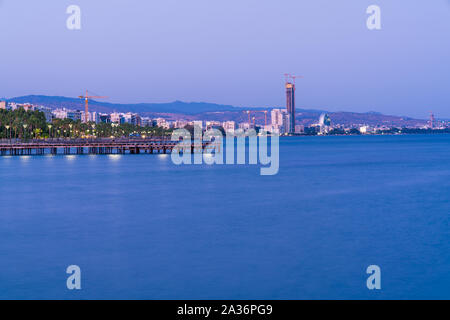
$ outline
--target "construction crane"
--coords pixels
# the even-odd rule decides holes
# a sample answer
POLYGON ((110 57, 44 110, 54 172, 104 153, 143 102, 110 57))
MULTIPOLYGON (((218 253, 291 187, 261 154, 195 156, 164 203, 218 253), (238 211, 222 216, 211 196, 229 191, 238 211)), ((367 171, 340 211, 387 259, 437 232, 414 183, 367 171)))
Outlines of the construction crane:
MULTIPOLYGON (((249 126, 251 126, 251 118, 252 120, 251 114, 254 113, 264 113, 265 115, 265 124, 267 127, 267 117, 268 111, 266 110, 248 110, 246 112, 248 116, 249 122, 249 126)), ((253 120, 255 126, 255 117, 253 117, 253 120)))
POLYGON ((287 83, 291 81, 295 86, 296 80, 297 79, 303 78, 303 76, 298 76, 286 73, 285 75, 284 73, 285 78, 285 82, 287 83))
POLYGON ((106 99, 109 97, 101 96, 89 96, 88 91, 87 89, 86 91, 86 95, 84 96, 79 96, 80 99, 85 99, 85 122, 88 123, 89 119, 89 99, 106 99))

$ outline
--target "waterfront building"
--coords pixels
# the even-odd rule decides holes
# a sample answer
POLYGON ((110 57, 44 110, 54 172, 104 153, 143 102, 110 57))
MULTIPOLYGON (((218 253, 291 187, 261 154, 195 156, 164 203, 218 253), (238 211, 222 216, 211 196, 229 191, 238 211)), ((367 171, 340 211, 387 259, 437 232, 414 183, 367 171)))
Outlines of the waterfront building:
POLYGON ((172 124, 165 119, 163 118, 157 118, 156 121, 156 125, 159 127, 167 129, 170 129, 171 125, 174 125, 172 124))
POLYGON ((364 125, 366 126, 363 126, 359 127, 359 130, 361 134, 368 134, 374 131, 370 126, 364 125))
MULTIPOLYGON (((7 110, 11 110, 13 111, 21 108, 25 110, 26 111, 33 111, 37 109, 32 105, 27 103, 25 104, 9 103, 5 103, 5 108, 7 108, 7 110)), ((3 109, 2 107, 1 109, 3 109)))
POLYGON ((110 115, 110 119, 111 123, 120 124, 121 124, 125 122, 124 117, 119 113, 115 112, 111 114, 110 115))
POLYGON ((329 132, 331 127, 331 119, 328 114, 322 114, 319 119, 320 132, 321 134, 325 134, 329 132))
POLYGON ((142 127, 151 127, 153 126, 153 122, 151 118, 147 117, 142 117, 141 119, 141 123, 142 127))
POLYGON ((53 117, 57 119, 66 119, 67 117, 67 111, 64 109, 56 109, 51 113, 53 113, 53 117))
POLYGON ((174 123, 174 128, 186 128, 184 127, 189 124, 188 123, 186 120, 176 120, 174 123))
POLYGON ((305 129, 304 125, 296 125, 295 128, 295 133, 298 134, 304 133, 305 129))
POLYGON ((24 110, 28 112, 29 111, 34 111, 36 110, 35 106, 32 105, 28 103, 24 104, 21 104, 20 107, 24 109, 24 110))
POLYGON ((233 121, 226 121, 222 123, 222 127, 224 128, 225 132, 234 132, 236 128, 236 123, 233 121))
POLYGON ((141 119, 139 115, 135 113, 128 112, 128 113, 122 115, 124 124, 125 123, 128 123, 133 125, 136 126, 140 126, 141 122, 141 119))
POLYGON ((0 101, 0 109, 7 110, 8 110, 8 103, 5 101, 0 101))
POLYGON ((67 118, 72 120, 75 121, 81 121, 82 116, 82 112, 78 110, 72 111, 74 110, 68 110, 67 113, 67 118))
POLYGON ((282 110, 278 109, 273 109, 271 112, 271 124, 275 126, 282 126, 283 124, 283 114, 282 110))
POLYGON ((283 120, 282 133, 293 133, 294 131, 294 129, 292 127, 292 120, 291 115, 292 114, 284 112, 286 113, 283 113, 283 120))
POLYGON ((162 127, 166 125, 166 119, 162 118, 157 118, 156 121, 158 127, 162 127))
POLYGON ((264 131, 267 132, 275 134, 280 134, 282 126, 271 124, 264 126, 264 131))
POLYGON ((82 112, 78 110, 71 110, 63 108, 64 109, 57 109, 52 112, 54 118, 61 119, 70 119, 74 121, 81 121, 82 116, 82 112))
POLYGON ((239 124, 239 129, 246 130, 248 130, 252 127, 251 126, 248 122, 244 122, 239 124))
POLYGON ((222 123, 218 121, 206 121, 206 130, 222 127, 222 123))
POLYGON ((295 127, 295 120, 296 122, 295 115, 295 84, 291 82, 287 82, 286 85, 286 109, 289 116, 289 125, 285 127, 287 131, 287 133, 294 133, 295 127))
MULTIPOLYGON (((90 122, 98 123, 98 113, 94 112, 88 112, 87 117, 87 121, 90 122)), ((81 121, 82 123, 86 123, 85 111, 81 111, 81 121)))
POLYGON ((89 113, 89 119, 90 121, 95 123, 99 123, 99 117, 97 112, 91 112, 93 113, 89 113))
POLYGON ((197 121, 192 121, 190 124, 195 127, 198 127, 203 130, 203 121, 199 120, 195 120, 197 121))
POLYGON ((142 126, 142 119, 140 115, 139 114, 135 114, 135 125, 138 126, 142 126))
POLYGON ((288 112, 286 111, 288 110, 273 109, 271 112, 271 123, 273 127, 274 130, 279 133, 294 133, 295 131, 295 127, 292 127, 292 114, 288 112))
POLYGON ((136 119, 134 114, 130 113, 126 113, 128 114, 124 114, 123 117, 125 123, 133 124, 133 126, 136 122, 136 119))
POLYGON ((17 108, 20 108, 20 105, 15 103, 10 103, 8 104, 9 110, 13 110, 12 111, 19 109, 17 108))
POLYGON ((164 129, 168 129, 173 128, 173 122, 169 121, 167 121, 163 124, 162 128, 164 129))
POLYGON ((111 123, 111 119, 109 114, 105 114, 101 113, 103 114, 98 114, 98 122, 105 123, 111 123))

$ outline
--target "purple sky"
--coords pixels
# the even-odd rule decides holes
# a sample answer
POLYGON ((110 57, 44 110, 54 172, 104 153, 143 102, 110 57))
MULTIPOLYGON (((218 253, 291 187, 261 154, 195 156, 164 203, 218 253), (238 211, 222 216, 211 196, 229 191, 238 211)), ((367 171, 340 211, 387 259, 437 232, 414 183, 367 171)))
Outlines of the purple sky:
POLYGON ((284 106, 283 74, 289 72, 305 76, 298 82, 297 107, 365 112, 372 111, 425 118, 432 109, 438 117, 450 118, 450 1, 446 0, 313 0, 126 0, 0 0, 0 23, 1 65, 0 96, 10 97, 31 94, 77 96, 87 89, 110 97, 110 102, 135 102, 202 101, 253 107, 284 106), (82 8, 82 31, 71 31, 66 28, 66 8, 73 3, 82 8), (373 3, 382 8, 382 31, 369 31, 366 26, 366 9, 373 3))

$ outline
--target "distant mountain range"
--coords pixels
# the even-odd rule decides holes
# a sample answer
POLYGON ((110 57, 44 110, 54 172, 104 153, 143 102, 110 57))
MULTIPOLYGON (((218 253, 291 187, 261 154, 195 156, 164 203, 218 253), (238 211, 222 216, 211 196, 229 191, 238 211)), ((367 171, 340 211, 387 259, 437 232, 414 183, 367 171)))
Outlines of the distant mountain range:
MULTIPOLYGON (((150 103, 128 104, 117 104, 90 100, 89 102, 90 110, 100 112, 120 112, 149 113, 178 113, 192 115, 205 112, 224 111, 234 111, 238 108, 228 105, 222 105, 210 103, 196 102, 188 103, 180 101, 177 101, 169 103, 150 103)), ((46 106, 52 108, 62 108, 84 110, 84 100, 76 98, 72 98, 56 96, 28 95, 30 96, 25 96, 8 99, 7 101, 19 103, 28 103, 46 106)))
MULTIPOLYGON (((248 121, 248 116, 245 111, 254 109, 219 104, 200 102, 188 102, 177 101, 166 103, 154 103, 122 104, 110 103, 91 100, 89 104, 90 111, 109 113, 114 112, 132 112, 151 117, 161 117, 171 120, 183 119, 190 120, 209 120, 224 121, 231 120, 239 122, 243 122, 248 121)), ((317 123, 318 119, 322 113, 328 113, 335 124, 341 124, 346 125, 350 124, 373 125, 400 126, 418 126, 427 124, 426 120, 416 119, 404 117, 385 115, 377 112, 359 113, 351 112, 330 112, 322 110, 297 109, 297 123, 307 125, 317 123)), ((84 103, 83 99, 54 96, 31 95, 7 99, 8 102, 23 103, 28 103, 45 106, 54 109, 59 108, 63 108, 79 110, 84 110, 84 103)), ((254 113, 257 123, 264 123, 264 113, 254 113)))

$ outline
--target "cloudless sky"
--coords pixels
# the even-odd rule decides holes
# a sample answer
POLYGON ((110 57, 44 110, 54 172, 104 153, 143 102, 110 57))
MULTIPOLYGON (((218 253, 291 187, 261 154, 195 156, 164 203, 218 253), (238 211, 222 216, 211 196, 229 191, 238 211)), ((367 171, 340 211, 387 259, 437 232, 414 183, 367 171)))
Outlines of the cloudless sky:
POLYGON ((201 101, 252 107, 285 106, 283 74, 289 72, 306 77, 298 81, 297 107, 364 112, 371 111, 425 118, 432 109, 439 118, 450 118, 450 0, 143 0, 0 0, 0 97, 11 97, 32 94, 78 96, 87 88, 97 93, 109 96, 109 102, 135 103, 140 102, 201 101), (366 28, 366 8, 374 3, 381 6, 382 30, 372 32, 366 28), (74 31, 66 29, 67 7, 73 4, 80 5, 82 12, 82 30, 74 31))

